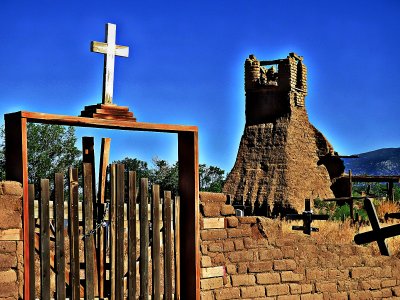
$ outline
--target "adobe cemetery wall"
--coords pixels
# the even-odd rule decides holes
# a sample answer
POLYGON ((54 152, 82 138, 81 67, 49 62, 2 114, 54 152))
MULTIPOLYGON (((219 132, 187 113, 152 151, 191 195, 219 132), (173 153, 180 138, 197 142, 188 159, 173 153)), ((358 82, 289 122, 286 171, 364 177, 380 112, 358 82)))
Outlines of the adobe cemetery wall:
POLYGON ((22 229, 22 187, 20 183, 7 181, 5 182, 0 182, 0 299, 22 299, 23 277, 23 252, 22 229))
POLYGON ((314 238, 297 233, 283 233, 281 221, 257 217, 235 217, 233 207, 226 204, 226 195, 200 192, 201 213, 201 299, 364 299, 400 297, 400 259, 393 257, 385 257, 373 251, 371 247, 358 246, 354 244, 318 244, 314 238))

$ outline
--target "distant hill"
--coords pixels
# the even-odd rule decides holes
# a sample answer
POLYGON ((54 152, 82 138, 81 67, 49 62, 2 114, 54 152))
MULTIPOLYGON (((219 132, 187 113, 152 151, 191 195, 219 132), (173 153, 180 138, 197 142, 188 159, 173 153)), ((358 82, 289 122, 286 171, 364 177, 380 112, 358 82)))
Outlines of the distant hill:
POLYGON ((400 148, 385 148, 359 154, 359 158, 349 159, 344 159, 345 163, 346 171, 351 169, 353 174, 386 175, 400 175, 400 148))

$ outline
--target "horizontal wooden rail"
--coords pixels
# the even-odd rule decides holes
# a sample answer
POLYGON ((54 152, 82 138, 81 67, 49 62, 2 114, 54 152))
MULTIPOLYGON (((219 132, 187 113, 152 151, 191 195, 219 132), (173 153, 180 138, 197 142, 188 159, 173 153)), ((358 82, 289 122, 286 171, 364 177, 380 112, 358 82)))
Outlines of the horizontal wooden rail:
POLYGON ((50 124, 65 125, 83 127, 91 127, 113 129, 123 130, 140 131, 162 132, 167 133, 194 132, 198 132, 198 127, 196 126, 177 125, 136 122, 121 120, 112 120, 91 118, 70 116, 53 114, 40 113, 34 112, 20 111, 11 114, 22 118, 26 118, 28 122, 50 124))

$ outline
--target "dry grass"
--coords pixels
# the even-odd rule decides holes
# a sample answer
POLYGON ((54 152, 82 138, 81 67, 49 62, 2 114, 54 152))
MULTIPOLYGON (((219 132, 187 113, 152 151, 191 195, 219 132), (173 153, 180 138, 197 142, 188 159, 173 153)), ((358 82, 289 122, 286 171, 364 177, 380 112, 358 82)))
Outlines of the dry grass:
POLYGON ((375 204, 377 214, 379 218, 380 219, 384 219, 385 214, 387 213, 391 213, 400 212, 400 205, 396 202, 390 201, 384 200, 386 201, 381 201, 375 204))
MULTIPOLYGON (((312 224, 313 227, 319 228, 319 232, 312 232, 311 234, 314 240, 319 244, 349 244, 354 243, 354 237, 356 234, 372 230, 371 226, 365 225, 360 227, 352 225, 349 219, 348 219, 343 222, 339 221, 314 221, 312 224)), ((392 254, 393 255, 400 258, 400 236, 386 239, 389 248, 392 254)), ((302 221, 282 221, 282 229, 283 233, 296 232, 299 234, 304 234, 300 231, 292 231, 292 225, 302 225, 302 221)), ((376 242, 366 245, 366 247, 372 247, 375 252, 379 252, 376 242)), ((389 222, 381 224, 381 227, 389 226, 399 222, 389 222)))

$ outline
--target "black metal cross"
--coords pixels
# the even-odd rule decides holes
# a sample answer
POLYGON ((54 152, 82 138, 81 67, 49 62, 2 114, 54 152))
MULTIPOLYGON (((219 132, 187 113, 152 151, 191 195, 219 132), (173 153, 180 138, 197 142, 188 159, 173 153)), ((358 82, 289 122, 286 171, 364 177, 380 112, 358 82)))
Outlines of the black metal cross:
POLYGON ((312 209, 311 211, 310 199, 305 199, 305 212, 304 210, 302 214, 290 214, 286 215, 287 220, 288 219, 295 220, 303 220, 303 226, 292 226, 292 230, 301 230, 306 234, 310 235, 311 231, 318 232, 319 230, 318 228, 312 227, 311 226, 312 221, 315 220, 326 220, 330 217, 327 215, 314 215, 312 209))
POLYGON ((372 231, 362 233, 355 235, 354 240, 357 245, 369 243, 376 241, 378 244, 379 249, 382 255, 390 256, 390 251, 385 240, 387 238, 393 237, 399 235, 400 235, 400 224, 398 224, 381 228, 379 222, 379 220, 377 216, 376 211, 371 199, 365 197, 364 202, 364 208, 367 212, 372 229, 372 231))

